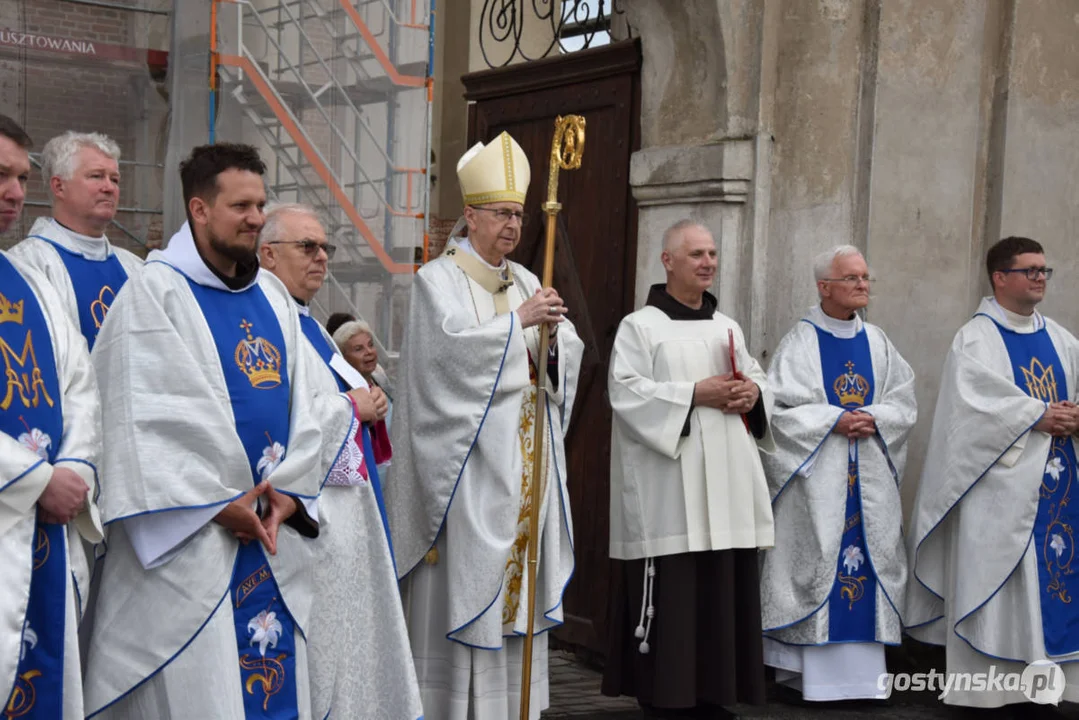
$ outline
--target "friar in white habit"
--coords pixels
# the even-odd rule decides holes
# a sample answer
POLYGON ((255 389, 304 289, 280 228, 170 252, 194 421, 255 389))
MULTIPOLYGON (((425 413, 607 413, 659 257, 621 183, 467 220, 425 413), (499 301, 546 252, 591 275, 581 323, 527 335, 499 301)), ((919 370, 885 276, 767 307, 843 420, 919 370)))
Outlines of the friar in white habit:
POLYGON ((311 718, 305 632, 315 592, 313 570, 319 489, 348 437, 356 432, 352 404, 344 393, 320 402, 312 375, 323 370, 317 356, 308 350, 294 301, 276 276, 258 271, 256 240, 264 218, 263 164, 251 146, 222 144, 195 148, 180 169, 188 221, 125 287, 101 332, 93 356, 101 389, 105 432, 103 512, 111 530, 109 552, 105 557, 85 684, 88 717, 177 719, 311 718))
POLYGON ((610 647, 603 685, 605 695, 634 695, 645 709, 659 712, 694 709, 723 717, 723 705, 764 702, 765 680, 762 658, 758 550, 773 544, 773 521, 758 445, 771 446, 768 418, 772 402, 764 371, 747 349, 739 324, 717 310, 717 301, 709 291, 718 265, 715 241, 706 226, 684 219, 665 231, 661 258, 667 283, 652 285, 645 307, 622 319, 610 360, 608 390, 613 411, 611 465, 610 556, 619 562, 624 592, 612 596, 610 647))
MULTIPOLYGON (((526 559, 532 482, 541 482, 540 534, 534 630, 540 634, 562 623, 562 596, 574 567, 563 436, 573 404, 583 345, 565 314, 567 310, 555 289, 542 289, 536 275, 506 257, 520 242, 525 195, 530 181, 529 161, 515 140, 504 132, 487 145, 477 144, 463 156, 456 167, 464 199, 468 238, 453 237, 441 257, 421 267, 414 279, 393 424, 394 474, 385 489, 387 511, 403 593, 426 720, 503 720, 518 717, 528 591, 526 559), (546 382, 548 431, 539 448, 533 445, 535 401, 538 382, 546 382), (551 350, 547 358, 538 357, 540 325, 550 321, 551 350), (543 461, 540 478, 532 478, 534 454, 539 452, 543 461)), ((534 645, 529 709, 532 719, 548 706, 547 635, 537 634, 534 645)))
POLYGON ((279 278, 293 298, 307 346, 319 356, 321 368, 313 372, 311 392, 324 402, 336 402, 337 393, 346 393, 353 403, 357 422, 321 492, 319 537, 314 542, 317 553, 312 581, 318 590, 307 631, 312 717, 381 718, 388 720, 414 720, 423 714, 388 534, 376 493, 377 467, 368 426, 386 416, 387 402, 382 390, 369 388, 363 377, 342 358, 332 338, 310 314, 310 304, 325 281, 328 263, 337 248, 328 242, 322 223, 312 207, 286 203, 268 209, 260 237, 260 266, 279 278))
MULTIPOLYGON (((926 459, 916 500, 909 537, 913 577, 908 584, 907 632, 922 641, 945 646, 948 673, 1015 673, 1011 680, 984 688, 955 687, 942 698, 946 704, 986 708, 1059 699, 1079 702, 1079 603, 1073 602, 1079 587, 1073 566, 1079 509, 1073 498, 1077 471, 1075 434, 1079 426, 1079 408, 1074 404, 1079 382, 1079 342, 1070 332, 1037 311, 1052 274, 1040 243, 1024 237, 1007 237, 987 251, 987 269, 994 296, 983 298, 975 315, 957 332, 945 362, 926 459), (1028 663, 1049 659, 1059 664, 1030 695, 1024 693, 1018 678, 1028 663)), ((1027 717, 1040 706, 1015 707, 1018 716, 1027 717)))
MULTIPOLYGON (((85 718, 77 630, 82 614, 82 596, 89 584, 89 569, 82 542, 100 542, 102 530, 97 508, 97 466, 101 449, 100 403, 85 341, 67 315, 61 299, 42 274, 0 251, 0 357, 6 380, 0 392, 0 589, 0 713, 5 718, 76 720, 85 718)), ((0 234, 6 231, 20 216, 30 169, 30 137, 12 119, 0 114, 0 234)))
POLYGON ((863 321, 857 312, 868 305, 871 283, 867 263, 857 248, 845 244, 817 256, 814 271, 819 300, 780 342, 767 375, 776 400, 771 422, 776 450, 762 455, 771 494, 776 533, 775 547, 764 554, 761 572, 762 618, 766 664, 776 668, 776 680, 800 691, 805 700, 828 701, 887 697, 877 681, 886 671, 884 646, 900 644, 907 569, 899 488, 905 464, 908 438, 917 417, 913 372, 880 328, 863 321))
POLYGON ((119 205, 120 183, 120 149, 114 140, 103 134, 68 131, 50 140, 42 150, 42 169, 52 206, 51 217, 39 217, 32 227, 29 236, 12 249, 12 254, 45 274, 64 301, 64 306, 70 317, 80 328, 91 350, 110 306, 126 280, 141 268, 143 261, 136 254, 111 244, 106 235, 106 229, 115 216, 119 205))

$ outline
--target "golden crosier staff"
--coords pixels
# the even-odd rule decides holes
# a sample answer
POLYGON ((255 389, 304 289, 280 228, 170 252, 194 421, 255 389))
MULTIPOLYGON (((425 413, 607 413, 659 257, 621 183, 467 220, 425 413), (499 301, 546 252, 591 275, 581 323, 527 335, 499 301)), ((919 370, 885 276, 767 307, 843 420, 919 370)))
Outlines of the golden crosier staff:
MULTIPOLYGON (((538 554, 539 517, 541 501, 542 464, 546 454, 543 450, 543 440, 546 434, 547 404, 545 364, 549 348, 549 323, 545 321, 539 327, 540 344, 537 362, 538 377, 535 408, 534 449, 528 543, 528 590, 527 623, 522 664, 520 720, 529 720, 529 715, 538 554)), ((546 216, 546 231, 542 288, 548 288, 552 286, 556 231, 556 217, 561 208, 557 198, 559 171, 579 169, 581 162, 585 139, 585 119, 577 114, 556 118, 550 158, 547 200, 542 206, 546 216)))

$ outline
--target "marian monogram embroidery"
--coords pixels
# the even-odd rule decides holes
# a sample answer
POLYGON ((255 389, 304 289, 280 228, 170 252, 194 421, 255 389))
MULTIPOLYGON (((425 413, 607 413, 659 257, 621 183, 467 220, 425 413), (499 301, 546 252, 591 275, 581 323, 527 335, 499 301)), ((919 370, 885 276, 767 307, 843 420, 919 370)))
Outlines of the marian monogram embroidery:
POLYGON ((248 379, 252 387, 259 389, 272 389, 281 384, 281 353, 272 343, 261 337, 254 337, 251 332, 253 325, 244 318, 240 324, 246 335, 236 346, 234 357, 236 364, 248 379))
POLYGON ((1029 368, 1021 368, 1028 393, 1031 397, 1047 402, 1058 402, 1057 385, 1054 374, 1054 369, 1051 364, 1047 369, 1037 358, 1033 358, 1029 368))
POLYGON ((90 307, 90 311, 96 331, 100 329, 110 308, 112 303, 115 299, 116 294, 110 286, 106 285, 101 288, 96 300, 91 303, 90 307))
POLYGON ((833 390, 839 399, 839 403, 843 408, 860 407, 865 406, 865 401, 870 391, 869 383, 863 376, 854 372, 855 363, 849 360, 846 364, 847 372, 837 378, 833 384, 833 390))
MULTIPOLYGON (((24 408, 37 408, 43 399, 50 408, 55 404, 47 391, 42 373, 38 365, 31 332, 28 328, 20 352, 11 347, 4 338, 0 337, 0 351, 5 367, 5 390, 0 403, 0 410, 9 410, 17 395, 24 408)), ((0 324, 8 323, 23 324, 24 316, 24 301, 11 302, 0 293, 0 324)))

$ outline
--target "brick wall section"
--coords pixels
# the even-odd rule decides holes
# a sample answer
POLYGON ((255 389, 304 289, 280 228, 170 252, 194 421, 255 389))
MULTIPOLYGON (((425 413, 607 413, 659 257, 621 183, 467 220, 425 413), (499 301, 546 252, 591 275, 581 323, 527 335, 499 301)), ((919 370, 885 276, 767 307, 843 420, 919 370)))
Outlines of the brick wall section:
POLYGON ((429 225, 429 240, 428 249, 429 260, 432 260, 440 256, 446 245, 449 238, 449 234, 458 218, 443 218, 431 217, 429 225))
MULTIPOLYGON (((160 163, 165 153, 164 128, 154 114, 138 106, 140 92, 155 93, 146 69, 131 63, 115 63, 83 57, 0 46, 0 60, 4 61, 4 70, 20 77, 4 87, 17 91, 0 100, 0 112, 8 113, 24 125, 35 141, 34 151, 39 152, 49 139, 69 129, 103 132, 120 144, 123 159, 160 163), (144 133, 150 136, 155 157, 136 157, 135 138, 144 133)), ((75 4, 56 0, 29 0, 0 12, 0 26, 11 30, 113 45, 146 46, 146 39, 137 37, 131 12, 119 9, 75 4)), ((133 206, 140 202, 135 189, 161 186, 160 169, 122 166, 121 206, 133 206)), ((129 228, 139 228, 139 233, 152 243, 161 241, 161 217, 156 215, 120 213, 116 220, 129 228)), ((0 240, 0 248, 17 242, 29 229, 36 217, 50 213, 47 207, 28 206, 21 222, 0 240)), ((30 202, 48 202, 48 195, 41 174, 34 168, 27 197, 30 202)), ((146 251, 116 228, 108 230, 110 240, 142 255, 146 251)), ((116 4, 137 5, 136 0, 111 0, 116 4)))

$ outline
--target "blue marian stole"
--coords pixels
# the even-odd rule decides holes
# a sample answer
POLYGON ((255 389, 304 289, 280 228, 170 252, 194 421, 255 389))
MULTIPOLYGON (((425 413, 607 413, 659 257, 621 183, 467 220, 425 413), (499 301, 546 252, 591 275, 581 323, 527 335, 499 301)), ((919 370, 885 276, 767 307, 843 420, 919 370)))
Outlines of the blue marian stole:
MULTIPOLYGON (((392 544, 382 490, 369 430, 365 423, 361 427, 362 437, 362 449, 369 478, 373 488, 387 540, 390 544, 392 556, 392 544)), ((325 338, 316 320, 309 316, 301 314, 300 319, 303 332, 328 367, 332 358, 337 351, 325 338)), ((339 388, 343 392, 347 392, 351 388, 334 372, 339 388)))
POLYGON ((127 274, 116 255, 111 253, 105 260, 99 261, 89 259, 41 236, 32 236, 51 244, 57 251, 67 270, 74 288, 79 316, 80 329, 88 344, 88 348, 92 350, 98 333, 113 301, 127 279, 127 274))
MULTIPOLYGON (((1076 477, 1077 460, 1071 437, 1052 437, 1039 496, 1039 503, 1033 530, 1033 540, 1038 556, 1038 562, 1042 623, 1046 651, 1049 656, 1066 655, 1079 650, 1079 608, 1073 605, 1068 583, 1073 574, 1072 561, 1075 557, 1074 532, 1079 515, 1071 505, 1070 493, 1076 477)), ((1016 385, 1032 397, 1048 403, 1069 399, 1066 376, 1050 335, 1045 328, 1030 334, 1019 333, 997 324, 1011 361, 1016 385)))
MULTIPOLYGON (((43 462, 54 463, 63 434, 62 397, 49 329, 42 308, 27 282, 4 256, 0 254, 0 352, 4 364, 5 380, 0 393, 0 430, 40 456, 43 462)), ((4 708, 4 717, 31 720, 62 720, 65 617, 68 567, 67 562, 65 525, 46 524, 37 518, 33 539, 33 561, 29 595, 15 684, 4 708)))
MULTIPOLYGON (((861 504, 858 453, 858 440, 850 439, 849 443, 845 524, 841 542, 836 579, 829 597, 829 642, 876 642, 876 578, 866 544, 861 504)), ((830 404, 849 410, 856 410, 873 402, 874 380, 871 354, 868 339, 864 329, 853 338, 841 339, 817 328, 824 387, 830 404)))
MULTIPOLYGON (((258 285, 236 293, 207 287, 188 281, 215 340, 226 382, 238 434, 248 455, 254 485, 268 477, 283 459, 289 436, 290 396, 284 338, 275 312, 258 285)), ((230 587, 230 596, 233 606, 246 719, 283 720, 297 718, 295 624, 283 600, 260 542, 240 543, 230 587)))

